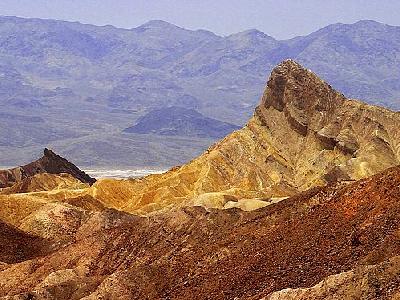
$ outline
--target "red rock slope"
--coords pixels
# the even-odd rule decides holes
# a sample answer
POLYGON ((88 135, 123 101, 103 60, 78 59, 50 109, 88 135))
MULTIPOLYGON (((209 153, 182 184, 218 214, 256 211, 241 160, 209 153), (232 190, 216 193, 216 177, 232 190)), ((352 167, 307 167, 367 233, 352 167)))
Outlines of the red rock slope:
MULTIPOLYGON (((366 265, 376 265, 400 255, 400 167, 395 167, 369 178, 347 185, 341 184, 315 188, 288 199, 253 212, 244 212, 238 209, 218 210, 207 211, 200 207, 188 207, 149 217, 136 217, 110 210, 89 213, 73 233, 73 242, 60 246, 53 253, 29 261, 3 266, 0 275, 0 296, 17 295, 40 299, 137 299, 259 299, 273 292, 288 288, 311 287, 330 275, 337 274, 366 265)), ((378 285, 369 299, 384 298, 395 294, 399 288, 396 274, 400 274, 399 264, 393 264, 390 271, 367 277, 378 285), (385 282, 381 277, 387 275, 385 282)))

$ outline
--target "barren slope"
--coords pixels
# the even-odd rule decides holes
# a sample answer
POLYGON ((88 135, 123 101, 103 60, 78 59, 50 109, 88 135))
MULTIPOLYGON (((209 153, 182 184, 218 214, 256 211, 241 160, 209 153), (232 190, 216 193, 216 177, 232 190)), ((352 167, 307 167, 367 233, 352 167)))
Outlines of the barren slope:
MULTIPOLYGON (((311 190, 254 212, 246 212, 236 209, 207 211, 199 207, 188 207, 149 217, 137 217, 110 210, 95 212, 87 211, 84 215, 66 214, 62 224, 70 224, 79 219, 74 231, 68 231, 72 238, 56 243, 58 250, 44 257, 3 266, 0 272, 0 296, 17 295, 31 299, 124 299, 259 299, 273 292, 288 288, 311 287, 330 275, 341 273, 363 266, 384 263, 382 272, 368 272, 369 296, 361 299, 386 299, 399 292, 398 275, 400 271, 396 256, 400 254, 400 166, 374 176, 348 185, 338 184, 311 190)), ((350 294, 342 299, 352 299, 350 294)))
MULTIPOLYGON (((322 299, 326 300, 347 299, 391 299, 396 300, 400 298, 400 256, 395 256, 389 260, 375 265, 361 266, 346 272, 339 273, 328 277, 316 285, 310 288, 285 289, 271 294, 267 297, 260 300, 313 300, 322 299)), ((253 299, 260 299, 256 295, 253 299)))

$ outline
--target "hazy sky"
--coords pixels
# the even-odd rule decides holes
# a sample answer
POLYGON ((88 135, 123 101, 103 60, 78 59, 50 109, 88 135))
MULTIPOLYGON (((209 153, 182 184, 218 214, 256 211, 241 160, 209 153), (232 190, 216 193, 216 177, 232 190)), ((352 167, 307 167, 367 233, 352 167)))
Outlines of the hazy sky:
POLYGON ((49 18, 76 21, 100 25, 111 24, 118 27, 129 28, 135 27, 153 19, 161 19, 189 29, 207 29, 221 35, 225 35, 249 29, 256 28, 279 39, 283 39, 299 35, 305 35, 326 25, 339 22, 346 23, 352 23, 362 19, 371 19, 393 25, 400 25, 400 0, 276 0, 272 1, 268 0, 0 0, 0 14, 27 17, 49 18))

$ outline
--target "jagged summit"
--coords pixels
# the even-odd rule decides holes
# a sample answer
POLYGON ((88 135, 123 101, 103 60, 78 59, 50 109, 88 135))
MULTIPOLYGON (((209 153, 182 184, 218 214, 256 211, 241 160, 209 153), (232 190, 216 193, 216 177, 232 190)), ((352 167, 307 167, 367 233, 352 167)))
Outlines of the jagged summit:
POLYGON ((26 178, 33 176, 37 174, 44 173, 57 174, 66 173, 71 175, 82 182, 92 184, 96 181, 94 178, 92 178, 73 164, 64 158, 56 154, 52 150, 45 148, 43 152, 43 157, 24 166, 18 167, 13 169, 5 170, 0 170, 0 188, 9 187, 16 183, 20 182, 26 178))
POLYGON ((170 30, 183 30, 181 31, 187 30, 183 28, 168 22, 161 20, 151 20, 133 29, 134 30, 144 31, 145 30, 163 30, 161 31, 170 30))
POLYGON ((274 68, 267 83, 267 88, 262 98, 261 104, 267 108, 271 106, 281 111, 290 106, 292 106, 309 114, 312 114, 316 111, 322 111, 329 112, 343 103, 345 99, 343 95, 337 92, 328 84, 319 78, 316 74, 305 68, 295 61, 291 59, 287 59, 274 68))
POLYGON ((277 110, 283 112, 288 119, 292 123, 293 127, 304 135, 312 123, 322 124, 327 122, 334 113, 346 100, 344 96, 336 91, 328 84, 322 80, 314 73, 306 69, 293 60, 289 59, 284 61, 274 68, 269 79, 259 107, 262 112, 271 107, 277 110))
POLYGON ((47 148, 44 148, 43 155, 46 157, 57 157, 57 155, 51 150, 47 148))
MULTIPOLYGON (((398 294, 400 263, 399 227, 400 197, 400 167, 396 166, 368 178, 357 180, 400 163, 400 114, 347 99, 332 89, 314 74, 292 61, 285 61, 273 71, 260 105, 245 127, 229 135, 188 164, 165 173, 131 180, 102 179, 91 187, 78 182, 68 174, 56 175, 45 173, 26 178, 9 188, 0 190, 0 296, 31 299, 118 299, 203 299, 310 299, 327 297, 345 299, 358 295, 362 298, 375 299, 398 294), (247 214, 239 209, 219 210, 212 208, 240 208, 244 210, 262 209, 247 214), (147 215, 145 217, 135 216, 124 212, 147 215)), ((49 149, 45 149, 41 159, 17 170, 3 174, 23 177, 36 172, 69 172, 81 179, 85 174, 49 149)))
POLYGON ((276 40, 274 38, 259 30, 255 29, 250 29, 244 31, 232 34, 227 37, 230 39, 241 39, 247 37, 247 38, 256 39, 266 39, 274 41, 276 40))
MULTIPOLYGON (((347 99, 313 73, 292 60, 286 60, 277 66, 272 72, 262 99, 253 116, 243 128, 234 132, 208 149, 205 153, 184 166, 173 169, 166 173, 135 180, 100 180, 88 191, 89 195, 108 206, 127 211, 144 214, 178 204, 222 208, 238 207, 247 210, 251 210, 267 205, 276 198, 289 196, 316 186, 339 181, 351 181, 370 176, 387 168, 400 164, 400 136, 397 125, 400 121, 400 114, 386 109, 347 99)), ((26 166, 3 172, 3 182, 14 182, 26 176, 40 172, 55 173, 68 173, 85 182, 93 183, 92 179, 68 162, 46 148, 43 159, 26 166)))

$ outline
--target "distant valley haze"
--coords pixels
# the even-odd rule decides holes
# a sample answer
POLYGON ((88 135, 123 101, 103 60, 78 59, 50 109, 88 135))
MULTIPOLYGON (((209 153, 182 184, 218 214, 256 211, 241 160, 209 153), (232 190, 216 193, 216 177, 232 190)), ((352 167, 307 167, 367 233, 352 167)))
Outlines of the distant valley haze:
POLYGON ((39 155, 44 147, 50 147, 82 166, 117 169, 122 167, 135 168, 163 169, 186 162, 198 155, 223 136, 245 124, 257 105, 270 72, 275 65, 288 58, 294 59, 318 74, 347 96, 360 99, 396 110, 400 109, 400 33, 399 20, 400 4, 396 1, 314 1, 284 1, 277 5, 272 1, 26 1, 5 1, 0 2, 0 13, 7 16, 0 17, 0 118, 0 165, 12 165, 30 162, 39 155))

